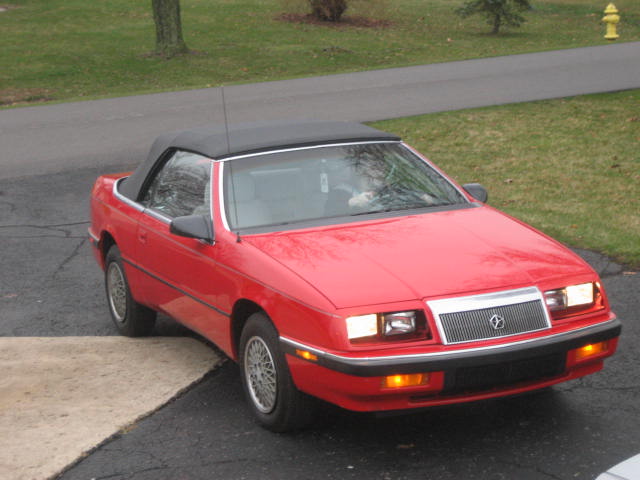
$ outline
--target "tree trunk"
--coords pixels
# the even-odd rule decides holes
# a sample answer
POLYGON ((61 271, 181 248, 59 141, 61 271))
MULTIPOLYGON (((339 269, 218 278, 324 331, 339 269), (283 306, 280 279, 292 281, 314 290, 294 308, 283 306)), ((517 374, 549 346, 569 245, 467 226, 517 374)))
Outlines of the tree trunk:
POLYGON ((495 14, 493 24, 492 34, 498 35, 499 31, 501 24, 501 17, 499 14, 495 14))
POLYGON ((180 12, 180 0, 152 0, 152 7, 156 30, 156 53, 165 57, 169 58, 182 53, 186 53, 188 49, 183 39, 180 12))

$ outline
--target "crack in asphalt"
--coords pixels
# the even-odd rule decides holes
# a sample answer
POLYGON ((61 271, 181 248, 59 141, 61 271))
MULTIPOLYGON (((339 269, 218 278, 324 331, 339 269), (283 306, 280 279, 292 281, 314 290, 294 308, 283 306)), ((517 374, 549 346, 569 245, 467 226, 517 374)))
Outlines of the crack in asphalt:
POLYGON ((16 224, 0 225, 0 228, 17 228, 21 227, 42 228, 44 229, 60 227, 73 226, 88 224, 91 222, 89 221, 81 221, 79 222, 64 223, 56 224, 41 225, 27 224, 16 224))
MULTIPOLYGON (((601 268, 597 271, 598 275, 602 278, 606 278, 618 275, 622 272, 623 268, 622 266, 614 262, 608 257, 603 255, 606 260, 606 264, 601 268), (613 267, 612 271, 608 271, 610 267, 613 267)), ((595 270, 595 266, 594 267, 595 270)))
POLYGON ((11 202, 5 201, 0 201, 0 205, 4 206, 8 206, 9 213, 15 213, 15 212, 17 208, 15 204, 11 202))
POLYGON ((117 473, 108 475, 104 476, 96 477, 91 477, 91 480, 103 480, 111 478, 120 477, 121 477, 126 474, 120 473, 117 473))
POLYGON ((586 387, 593 390, 602 391, 626 392, 632 392, 638 390, 640 390, 640 385, 635 385, 637 386, 617 387, 608 387, 596 386, 586 387))
POLYGON ((601 279, 606 279, 619 276, 623 276, 622 268, 620 271, 616 272, 606 273, 606 270, 610 264, 612 264, 617 266, 619 265, 612 262, 610 262, 606 267, 602 269, 602 273, 598 271, 598 275, 599 275, 601 279))
MULTIPOLYGON (((183 471, 189 466, 185 465, 172 466, 165 464, 153 467, 149 467, 142 469, 129 472, 120 472, 98 477, 92 477, 91 480, 104 480, 114 478, 132 479, 139 475, 150 472, 156 472, 170 469, 174 470, 176 469, 183 471)), ((254 461, 250 458, 243 457, 234 459, 222 460, 200 463, 199 467, 211 467, 219 465, 242 463, 254 461)))
POLYGON ((52 238, 76 239, 86 238, 83 236, 67 236, 63 237, 55 235, 42 235, 28 236, 30 235, 23 236, 17 235, 19 236, 12 236, 0 235, 0 238, 21 239, 29 239, 52 238))
POLYGON ((619 276, 622 274, 620 273, 613 273, 603 274, 598 272, 598 276, 599 275, 601 279, 606 279, 614 277, 619 276))
POLYGON ((512 467, 516 467, 520 469, 527 470, 543 475, 548 478, 555 480, 565 480, 564 478, 543 470, 539 467, 534 466, 530 465, 526 465, 516 462, 511 462, 496 458, 493 459, 498 463, 512 467))
MULTIPOLYGON (((83 239, 78 243, 69 256, 68 256, 56 267, 52 276, 53 280, 63 268, 76 257, 77 257, 81 250, 81 249, 88 239, 87 237, 79 237, 83 239)), ((78 238, 77 236, 72 238, 78 238)))
POLYGON ((622 386, 607 386, 587 385, 584 377, 574 380, 575 384, 571 385, 559 385, 555 387, 563 393, 574 393, 577 391, 588 389, 589 390, 600 391, 623 392, 632 392, 640 390, 640 385, 622 386))
POLYGON ((150 472, 168 470, 166 469, 175 468, 168 466, 167 464, 155 467, 151 467, 139 470, 137 470, 133 472, 125 474, 124 478, 132 479, 136 475, 145 473, 150 472))
POLYGON ((70 227, 82 225, 88 225, 90 221, 83 221, 81 222, 77 222, 54 224, 45 225, 23 224, 16 224, 0 225, 0 229, 15 229, 19 230, 26 229, 31 229, 42 230, 50 233, 38 234, 22 234, 14 235, 0 234, 1 238, 24 239, 51 238, 86 238, 86 235, 75 235, 70 229, 66 229, 62 227, 70 227))

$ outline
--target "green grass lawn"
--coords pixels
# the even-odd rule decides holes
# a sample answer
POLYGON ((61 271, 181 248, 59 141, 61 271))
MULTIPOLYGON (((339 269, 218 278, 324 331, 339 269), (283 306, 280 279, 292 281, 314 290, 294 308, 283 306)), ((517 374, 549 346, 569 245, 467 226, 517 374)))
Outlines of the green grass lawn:
POLYGON ((400 135, 461 183, 480 182, 489 190, 489 204, 530 224, 569 245, 603 252, 626 264, 640 268, 640 90, 435 114, 375 123, 377 127, 400 135))
MULTIPOLYGON (((511 29, 498 36, 488 35, 489 27, 480 16, 462 20, 452 13, 464 0, 385 0, 370 0, 379 8, 369 9, 367 1, 361 0, 346 15, 387 19, 389 26, 373 28, 347 26, 339 27, 288 22, 279 19, 285 11, 282 0, 181 0, 185 42, 197 53, 168 61, 148 54, 154 49, 155 36, 150 1, 113 0, 105 1, 69 0, 6 0, 14 7, 0 14, 0 104, 76 99, 203 87, 223 84, 260 81, 509 54, 580 46, 605 44, 604 27, 600 21, 607 2, 588 0, 533 0, 534 10, 526 13, 527 21, 521 29, 511 29)), ((616 0, 622 19, 620 26, 621 41, 640 40, 640 2, 636 0, 616 0)))

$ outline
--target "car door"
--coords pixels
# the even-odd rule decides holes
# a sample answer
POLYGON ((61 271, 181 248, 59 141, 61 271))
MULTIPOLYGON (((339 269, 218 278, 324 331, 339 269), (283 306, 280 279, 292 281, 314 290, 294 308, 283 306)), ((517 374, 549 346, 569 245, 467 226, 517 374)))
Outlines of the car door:
POLYGON ((210 338, 223 340, 228 331, 229 316, 216 305, 215 286, 219 271, 215 261, 216 249, 214 245, 205 241, 176 235, 170 231, 171 220, 188 215, 204 215, 211 222, 212 160, 193 153, 176 150, 166 154, 164 160, 144 185, 141 202, 145 208, 140 220, 137 235, 137 258, 144 273, 143 294, 146 303, 178 320, 182 323, 210 338))

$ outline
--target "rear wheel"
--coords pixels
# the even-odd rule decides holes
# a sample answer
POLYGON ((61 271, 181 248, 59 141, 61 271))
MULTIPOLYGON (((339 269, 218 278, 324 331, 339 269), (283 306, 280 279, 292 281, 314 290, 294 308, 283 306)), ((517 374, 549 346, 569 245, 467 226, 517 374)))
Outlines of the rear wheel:
POLYGON ((120 252, 117 246, 113 245, 109 250, 105 258, 105 285, 110 314, 119 332, 123 335, 131 337, 145 336, 149 334, 155 325, 156 312, 136 302, 131 295, 120 252))
POLYGON ((278 346, 278 334, 268 317, 262 313, 254 313, 249 318, 241 334, 239 363, 244 391, 253 414, 262 426, 272 431, 281 432, 299 429, 308 425, 313 420, 316 404, 313 398, 299 391, 293 383, 285 357, 278 346))

